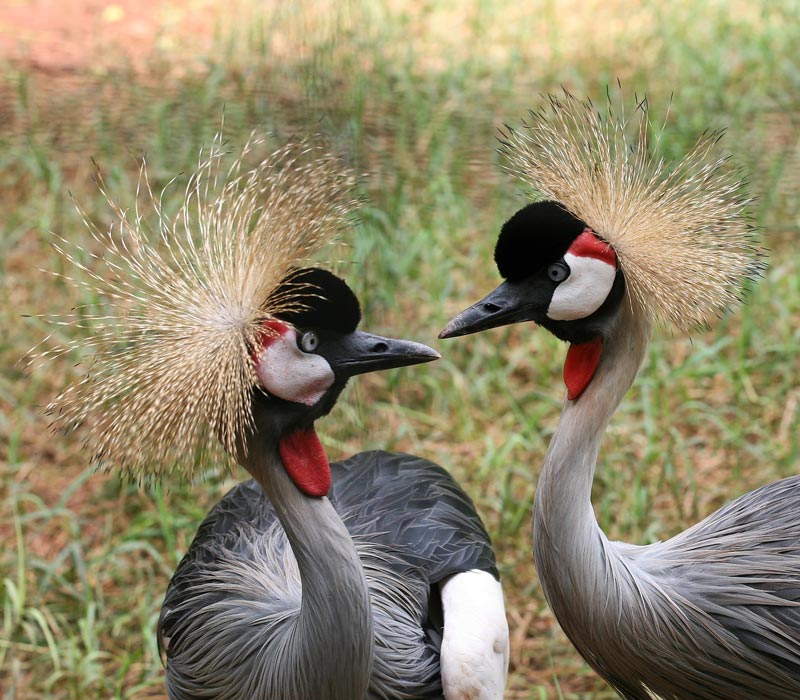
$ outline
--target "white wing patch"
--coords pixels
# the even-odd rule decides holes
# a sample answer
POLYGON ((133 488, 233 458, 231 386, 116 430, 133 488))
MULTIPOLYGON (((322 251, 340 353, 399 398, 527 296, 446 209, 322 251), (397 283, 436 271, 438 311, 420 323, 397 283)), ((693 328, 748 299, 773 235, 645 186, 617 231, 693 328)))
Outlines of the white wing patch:
POLYGON ((563 258, 571 270, 569 277, 558 285, 555 290, 547 311, 548 318, 559 321, 571 321, 588 317, 602 305, 612 288, 616 274, 615 267, 596 257, 578 256, 568 252, 563 258))
POLYGON ((317 402, 334 382, 334 374, 328 362, 320 355, 302 352, 297 344, 295 331, 287 326, 287 330, 275 338, 268 341, 256 360, 256 373, 264 388, 271 394, 282 399, 311 406, 317 402))
POLYGON ((444 631, 440 660, 443 690, 446 700, 502 700, 506 682, 509 656, 509 636, 501 585, 489 572, 472 570, 451 576, 439 585, 444 615, 444 631))

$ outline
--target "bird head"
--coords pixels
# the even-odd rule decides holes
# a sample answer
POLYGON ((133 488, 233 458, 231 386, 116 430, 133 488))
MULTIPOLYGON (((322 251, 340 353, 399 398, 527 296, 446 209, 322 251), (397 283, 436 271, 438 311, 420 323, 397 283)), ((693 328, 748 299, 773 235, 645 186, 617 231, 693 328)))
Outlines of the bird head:
POLYGON ((416 342, 374 335, 357 329, 361 316, 358 299, 342 279, 321 268, 304 268, 292 272, 274 291, 267 305, 280 304, 280 298, 290 296, 294 301, 287 309, 263 321, 251 355, 256 382, 253 392, 253 429, 246 432, 239 460, 250 469, 249 454, 254 453, 252 439, 277 445, 285 469, 297 488, 308 496, 319 497, 328 494, 331 482, 331 473, 325 452, 314 430, 314 422, 332 409, 349 379, 358 374, 427 362, 440 358, 439 354, 431 348, 416 342))
POLYGON ((502 226, 494 256, 504 283, 451 321, 439 337, 453 337, 521 321, 534 321, 570 344, 565 371, 569 399, 577 399, 588 385, 599 362, 604 341, 615 331, 623 304, 627 304, 634 319, 648 328, 651 321, 662 321, 684 331, 705 324, 739 302, 749 280, 761 273, 763 254, 756 243, 745 212, 748 201, 742 195, 743 178, 715 150, 721 134, 705 133, 682 159, 672 164, 653 152, 652 142, 658 143, 660 136, 649 121, 647 100, 637 101, 633 114, 615 106, 610 92, 605 114, 565 91, 563 96, 550 95, 547 106, 533 113, 521 131, 508 127, 501 138, 501 151, 507 158, 507 170, 534 191, 540 199, 518 211, 502 226))
POLYGON ((514 214, 502 227, 495 250, 495 261, 504 282, 481 300, 454 318, 440 334, 441 338, 455 337, 517 322, 534 321, 561 339, 576 344, 588 342, 609 332, 624 295, 625 281, 614 250, 585 224, 553 201, 540 201, 526 206, 514 214))
POLYGON ((256 401, 267 402, 272 413, 283 413, 281 432, 309 427, 312 422, 330 411, 350 378, 359 374, 428 362, 440 358, 436 351, 420 343, 376 335, 356 329, 362 317, 358 300, 344 280, 321 268, 303 268, 290 274, 273 294, 277 297, 292 293, 295 301, 291 308, 264 322, 257 346, 251 354, 255 372, 262 390, 255 392, 256 401), (276 398, 281 409, 274 410, 276 398))
POLYGON ((357 178, 340 159, 308 141, 295 141, 263 155, 268 139, 254 134, 238 154, 231 154, 220 135, 202 153, 177 212, 168 217, 160 195, 152 194, 144 164, 139 192, 149 194, 132 212, 116 204, 116 198, 106 194, 115 224, 98 230, 83 216, 103 254, 94 257, 98 270, 85 267, 78 242, 60 241, 58 246, 70 264, 65 277, 79 288, 89 288, 98 302, 71 315, 54 317, 55 323, 85 328, 68 345, 42 357, 73 351, 90 358, 85 371, 49 405, 55 428, 80 431, 93 458, 105 468, 116 467, 133 476, 191 476, 211 463, 231 469, 246 456, 249 442, 256 434, 280 440, 293 430, 311 432, 314 420, 330 410, 349 377, 358 373, 436 359, 437 353, 424 346, 358 332, 359 303, 344 282, 328 272, 306 266, 336 241, 358 205, 357 178))

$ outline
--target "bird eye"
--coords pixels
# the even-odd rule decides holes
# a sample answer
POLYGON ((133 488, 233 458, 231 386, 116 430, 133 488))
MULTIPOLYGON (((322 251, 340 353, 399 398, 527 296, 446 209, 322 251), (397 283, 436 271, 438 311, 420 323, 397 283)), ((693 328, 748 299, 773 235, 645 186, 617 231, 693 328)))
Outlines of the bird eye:
POLYGON ((566 263, 562 262, 557 262, 547 267, 547 274, 550 280, 557 283, 564 281, 570 274, 570 269, 566 263))
POLYGON ((308 353, 315 352, 319 344, 319 339, 316 333, 312 331, 305 331, 300 336, 298 340, 298 347, 304 352, 308 353))

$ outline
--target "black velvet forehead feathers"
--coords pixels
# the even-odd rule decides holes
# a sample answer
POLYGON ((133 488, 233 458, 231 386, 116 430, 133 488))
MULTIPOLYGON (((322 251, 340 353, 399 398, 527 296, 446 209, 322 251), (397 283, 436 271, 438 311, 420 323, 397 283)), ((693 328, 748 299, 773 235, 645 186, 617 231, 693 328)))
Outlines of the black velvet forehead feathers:
POLYGON ((299 305, 291 310, 280 312, 279 318, 299 328, 309 328, 327 330, 343 333, 351 333, 356 329, 361 319, 360 305, 356 296, 342 279, 324 269, 318 268, 304 268, 291 273, 273 294, 286 293, 290 287, 299 305), (304 289, 298 298, 296 288, 304 289))
POLYGON ((575 239, 585 229, 585 224, 570 214, 557 202, 546 200, 532 203, 519 210, 502 226, 495 250, 495 261, 501 276, 510 281, 519 280, 532 274, 543 267, 561 258, 575 239))

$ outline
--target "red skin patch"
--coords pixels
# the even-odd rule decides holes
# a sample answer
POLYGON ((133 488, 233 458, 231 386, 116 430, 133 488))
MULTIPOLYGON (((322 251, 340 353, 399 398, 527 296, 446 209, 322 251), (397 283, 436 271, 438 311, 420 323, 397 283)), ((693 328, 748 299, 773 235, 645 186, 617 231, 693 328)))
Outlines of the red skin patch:
MULTIPOLYGON (((315 431, 312 428, 304 431, 296 431, 283 438, 279 444, 279 452, 285 469, 297 488, 305 494, 312 497, 326 496, 330 490, 331 474, 329 462, 324 449, 315 431)), ((276 319, 265 320, 259 340, 260 348, 252 353, 255 362, 258 353, 288 331, 290 326, 276 319)))
POLYGON ((296 486, 305 494, 312 497, 322 497, 328 494, 331 484, 331 474, 329 462, 324 449, 315 431, 311 429, 303 431, 297 431, 282 439, 279 444, 279 452, 285 468, 288 474, 296 486))
POLYGON ((585 343, 579 344, 571 344, 568 350, 563 371, 564 380, 568 391, 567 395, 569 400, 575 400, 580 397, 591 381, 598 365, 602 350, 602 341, 599 337, 585 343))
POLYGON ((567 252, 577 256, 595 258, 603 261, 616 268, 617 262, 616 254, 609 244, 602 241, 594 234, 590 228, 586 227, 582 233, 574 240, 567 252))
POLYGON ((261 351, 275 341, 277 337, 286 333, 290 327, 285 323, 277 319, 271 318, 264 322, 258 338, 259 346, 251 351, 251 358, 255 363, 261 351))
MULTIPOLYGON (((569 400, 576 400, 585 391, 594 375, 602 352, 602 341, 599 337, 585 343, 579 344, 571 344, 568 350, 563 371, 564 380, 568 391, 567 395, 569 400)), ((598 259, 616 268, 617 264, 617 257, 610 245, 600 240, 588 226, 583 231, 573 242, 567 252, 577 256, 598 259)))

